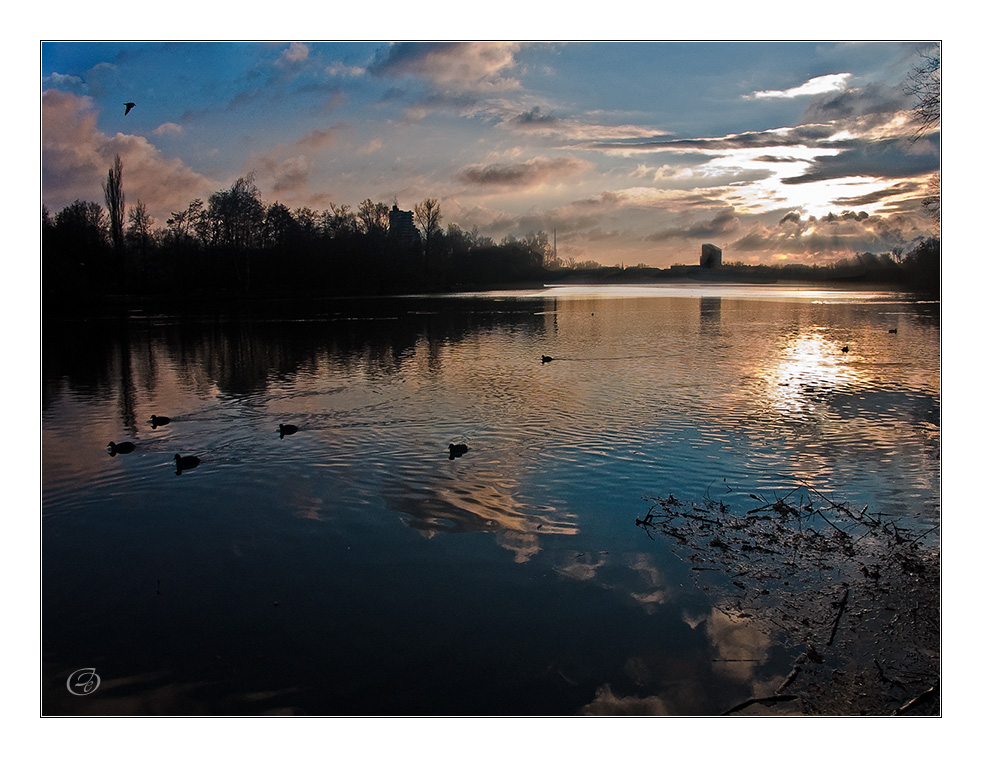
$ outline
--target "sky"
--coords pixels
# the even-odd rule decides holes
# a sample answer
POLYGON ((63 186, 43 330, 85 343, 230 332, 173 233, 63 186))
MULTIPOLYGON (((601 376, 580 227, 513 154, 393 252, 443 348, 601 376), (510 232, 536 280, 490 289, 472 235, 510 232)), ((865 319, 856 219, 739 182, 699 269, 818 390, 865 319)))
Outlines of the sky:
POLYGON ((931 176, 940 170, 940 131, 914 139, 904 81, 932 42, 371 42, 41 42, 41 201, 53 214, 78 199, 104 203, 102 185, 116 153, 123 161, 123 187, 129 207, 142 200, 161 229, 170 215, 252 173, 265 202, 319 211, 368 199, 409 209, 427 197, 439 200, 445 222, 496 240, 545 230, 561 258, 615 265, 697 263, 703 242, 723 247, 723 262, 824 264, 860 253, 908 249, 932 230, 920 204, 931 176), (137 104, 126 116, 123 102, 137 104))

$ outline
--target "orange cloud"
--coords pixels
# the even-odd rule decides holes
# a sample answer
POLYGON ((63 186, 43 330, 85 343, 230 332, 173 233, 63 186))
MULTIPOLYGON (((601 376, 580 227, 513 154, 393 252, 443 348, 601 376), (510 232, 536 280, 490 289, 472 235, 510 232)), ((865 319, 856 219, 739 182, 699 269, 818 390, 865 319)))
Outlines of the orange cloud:
POLYGON ((186 207, 190 197, 207 195, 216 188, 216 183, 194 171, 180 160, 164 158, 158 149, 143 136, 120 133, 111 136, 99 130, 97 123, 98 114, 91 98, 51 89, 42 94, 42 200, 53 214, 78 199, 101 202, 103 198, 102 184, 116 154, 120 155, 123 165, 123 188, 129 205, 143 200, 152 216, 161 220, 171 212, 186 207))

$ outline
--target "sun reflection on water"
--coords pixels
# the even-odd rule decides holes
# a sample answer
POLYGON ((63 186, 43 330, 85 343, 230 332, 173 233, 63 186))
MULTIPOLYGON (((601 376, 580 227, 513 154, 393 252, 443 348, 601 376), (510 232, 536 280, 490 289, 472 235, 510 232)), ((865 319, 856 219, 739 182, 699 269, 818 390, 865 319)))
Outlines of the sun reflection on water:
POLYGON ((817 393, 832 391, 856 384, 859 380, 858 372, 841 345, 831 339, 827 334, 820 331, 814 331, 795 336, 783 350, 774 363, 763 367, 762 372, 766 394, 776 410, 797 415, 805 411, 810 402, 809 397, 817 393))

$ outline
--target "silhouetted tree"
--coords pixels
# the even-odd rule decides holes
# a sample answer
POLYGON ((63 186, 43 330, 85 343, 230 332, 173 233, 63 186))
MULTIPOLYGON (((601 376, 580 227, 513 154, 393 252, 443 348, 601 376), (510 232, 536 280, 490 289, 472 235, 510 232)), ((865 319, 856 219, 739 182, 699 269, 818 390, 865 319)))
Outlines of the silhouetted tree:
POLYGON ((940 124, 941 114, 941 97, 940 46, 934 45, 930 51, 921 53, 921 63, 915 66, 907 78, 904 88, 904 93, 915 98, 915 104, 911 111, 919 126, 915 138, 919 138, 940 124))
MULTIPOLYGON (((941 91, 940 46, 936 44, 929 51, 921 53, 921 62, 915 66, 908 76, 904 88, 904 93, 914 98, 915 102, 911 112, 918 127, 911 139, 915 141, 932 131, 941 124, 941 91)), ((921 200, 926 214, 931 220, 935 235, 940 235, 940 173, 936 172, 929 183, 927 196, 921 200)))
POLYGON ((365 199, 358 205, 357 217, 361 224, 362 230, 370 237, 377 238, 385 235, 388 230, 389 222, 388 216, 390 207, 382 203, 376 203, 369 199, 365 199))
POLYGON ((318 214, 307 206, 295 209, 293 215, 298 226, 301 238, 305 247, 312 246, 316 240, 318 235, 318 214))
POLYGON ((262 239, 262 233, 265 211, 261 199, 261 194, 255 183, 254 176, 251 172, 245 177, 238 178, 229 189, 217 192, 210 196, 206 216, 211 242, 237 250, 245 250, 259 245, 262 239))
POLYGON ((448 247, 452 256, 469 251, 474 245, 474 240, 471 234, 462 230, 460 226, 454 223, 449 223, 446 230, 445 235, 448 247))
POLYGON ((421 234, 424 252, 428 254, 431 250, 435 238, 440 231, 441 211, 439 202, 432 198, 427 198, 421 203, 414 205, 414 218, 421 234))
POLYGON ((146 205, 139 199, 136 205, 129 213, 128 241, 131 247, 139 250, 141 263, 141 284, 145 287, 147 276, 147 255, 153 241, 153 233, 154 219, 149 215, 146 205))
POLYGON ((108 239, 108 222, 103 208, 98 203, 76 200, 57 214, 55 218, 55 227, 60 236, 65 239, 87 248, 94 249, 104 246, 108 239))
POLYGON ((323 226, 328 238, 335 239, 349 237, 355 233, 357 229, 356 218, 348 205, 337 205, 331 201, 329 209, 323 212, 323 226))
POLYGON ((110 232, 111 241, 115 249, 121 251, 123 244, 125 209, 125 197, 122 187, 122 162, 120 156, 116 153, 113 166, 108 170, 107 180, 103 185, 104 193, 109 216, 110 232))
POLYGON ((204 202, 199 198, 195 198, 184 211, 173 212, 166 222, 169 234, 177 244, 185 244, 195 237, 202 238, 204 229, 204 202))
POLYGON ((239 272, 239 282, 248 293, 252 286, 252 253, 262 244, 265 213, 260 192, 254 181, 254 176, 251 172, 247 176, 238 178, 229 189, 217 192, 210 196, 204 218, 209 241, 220 248, 226 257, 225 265, 233 267, 239 272))
POLYGON ((530 257, 530 263, 534 265, 543 266, 547 251, 551 248, 549 241, 548 234, 544 231, 540 230, 537 232, 528 232, 523 241, 530 257))
POLYGON ((42 247, 44 247, 45 241, 51 238, 55 228, 54 219, 46 205, 42 204, 42 247))
POLYGON ((114 278, 109 259, 108 224, 104 209, 99 203, 77 200, 56 214, 49 239, 51 249, 44 257, 47 270, 44 274, 46 290, 64 292, 67 288, 77 294, 85 291, 100 292, 106 290, 110 280, 114 278))
MULTIPOLYGON (((117 259, 115 269, 117 273, 124 271, 125 263, 123 256, 124 243, 125 199, 122 184, 122 162, 120 156, 116 153, 113 166, 109 169, 106 181, 103 185, 104 194, 109 217, 110 240, 117 259)), ((119 281, 119 276, 117 276, 117 284, 119 281)))
POLYGON ((902 266, 910 284, 918 288, 936 291, 940 291, 941 267, 940 240, 935 237, 924 240, 905 257, 902 266))
POLYGON ((283 203, 275 202, 266 209, 263 228, 266 247, 281 248, 296 244, 300 229, 290 210, 283 203))

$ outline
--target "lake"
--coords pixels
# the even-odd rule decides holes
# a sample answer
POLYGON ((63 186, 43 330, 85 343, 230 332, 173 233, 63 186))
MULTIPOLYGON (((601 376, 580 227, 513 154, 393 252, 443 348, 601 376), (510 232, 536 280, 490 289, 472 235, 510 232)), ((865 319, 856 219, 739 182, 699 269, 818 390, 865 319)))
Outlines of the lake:
POLYGON ((940 519, 940 310, 938 302, 885 290, 695 284, 633 287, 552 287, 531 291, 333 301, 217 317, 133 311, 110 316, 44 320, 42 351, 42 712, 48 714, 560 715, 616 713, 717 714, 785 677, 797 652, 749 620, 721 615, 668 543, 653 539, 635 524, 651 497, 672 495, 684 501, 722 500, 740 510, 805 484, 830 498, 876 509, 926 531, 940 519), (70 689, 70 676, 94 668, 99 687, 83 697, 70 689), (109 455, 108 442, 134 442, 133 452, 109 455), (177 455, 200 457, 200 465, 177 472, 177 455), (151 427, 150 415, 169 417, 170 423, 151 427))

